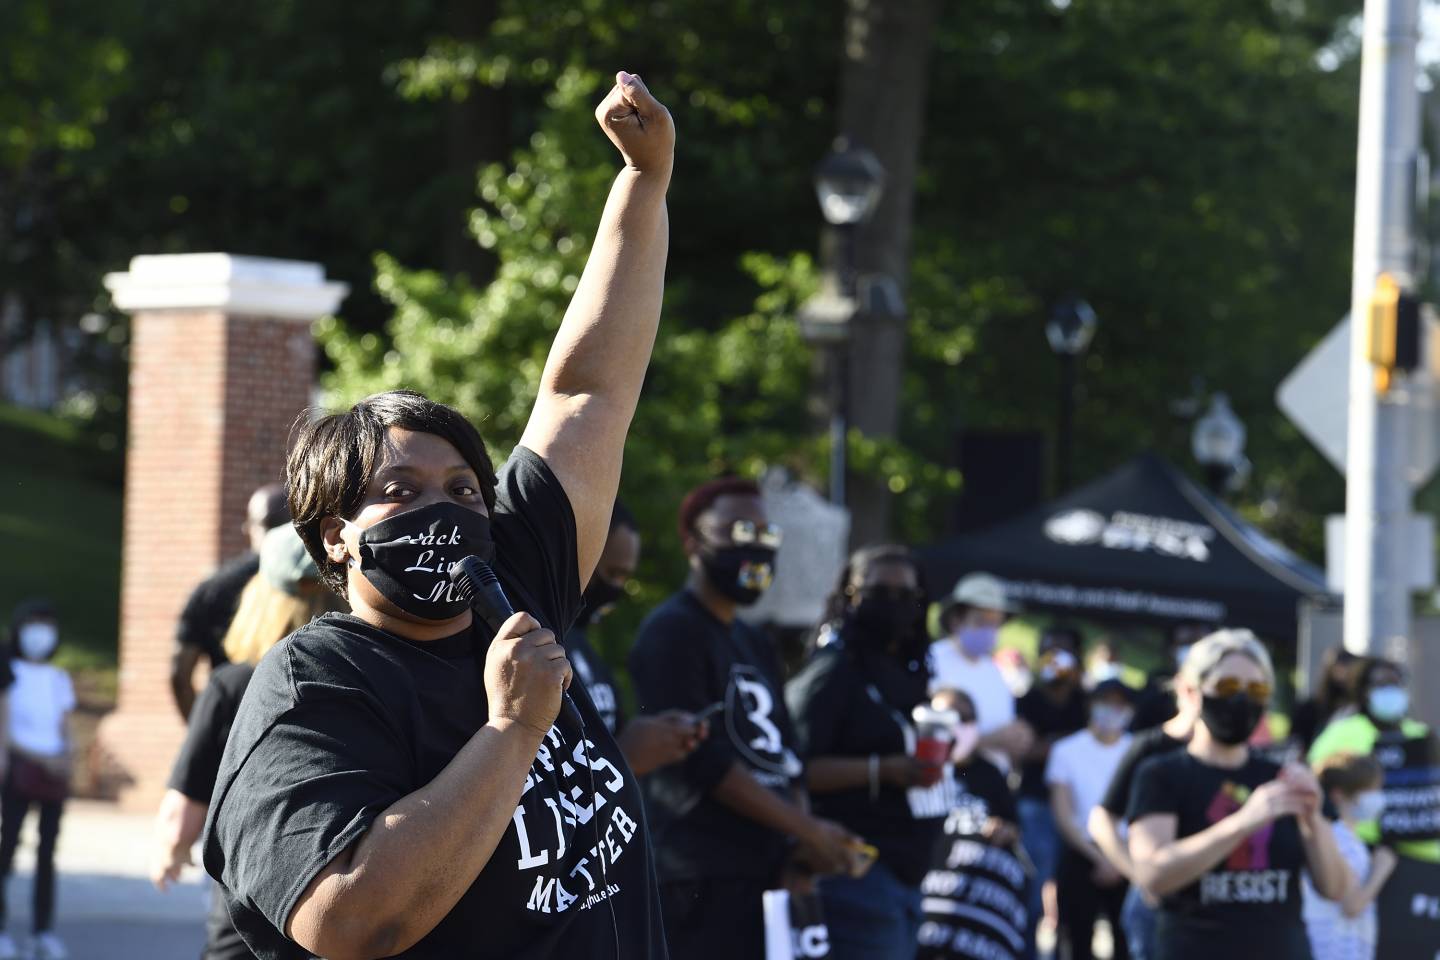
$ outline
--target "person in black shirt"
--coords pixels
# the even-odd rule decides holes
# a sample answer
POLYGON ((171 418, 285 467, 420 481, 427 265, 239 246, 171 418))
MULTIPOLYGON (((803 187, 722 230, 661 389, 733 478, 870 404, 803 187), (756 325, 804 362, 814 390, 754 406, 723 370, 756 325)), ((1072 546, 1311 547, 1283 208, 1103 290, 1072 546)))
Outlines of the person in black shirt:
POLYGON ((925 596, 915 560, 903 546, 880 546, 860 550, 851 557, 828 604, 826 622, 834 639, 816 652, 786 687, 786 699, 807 765, 807 783, 815 813, 837 821, 867 840, 879 850, 878 862, 862 877, 833 876, 819 882, 834 960, 913 960, 921 917, 920 884, 931 864, 932 852, 953 799, 953 780, 940 764, 928 769, 916 756, 917 731, 911 715, 915 707, 927 702, 929 674, 926 664, 925 596))
POLYGON ((1122 910, 1121 923, 1131 960, 1151 960, 1155 955, 1155 903, 1135 882, 1134 870, 1126 841, 1121 832, 1137 770, 1149 758, 1185 747, 1200 713, 1201 699, 1199 692, 1182 674, 1174 678, 1173 688, 1179 712, 1163 724, 1135 734, 1099 805, 1091 811, 1088 824, 1092 838, 1108 860, 1130 883, 1122 910))
POLYGON ((1353 688, 1361 658, 1338 645, 1328 650, 1322 659, 1319 684, 1311 697, 1298 704, 1292 717, 1291 736, 1302 754, 1307 754, 1318 736, 1341 710, 1354 705, 1353 688))
POLYGON ((261 542, 268 531, 288 524, 290 519, 283 484, 269 484, 256 490, 249 499, 244 529, 251 549, 226 563, 217 571, 194 588, 181 613, 177 628, 170 675, 171 690, 182 718, 188 718, 196 697, 193 675, 201 657, 207 658, 212 669, 227 661, 222 642, 238 604, 241 593, 259 570, 261 542))
POLYGON ((1026 951, 1026 871, 1019 854, 1016 805, 1003 773, 974 748, 980 739, 975 705, 966 693, 950 690, 936 695, 935 708, 955 711, 959 719, 952 757, 955 794, 943 828, 943 839, 934 847, 932 867, 922 882, 924 920, 918 933, 918 960, 1018 960, 1026 951))
MULTIPOLYGON (((190 863, 191 848, 200 837, 228 736, 241 700, 258 662, 276 643, 326 610, 325 594, 316 565, 294 529, 288 524, 267 532, 260 550, 260 570, 243 592, 223 644, 229 661, 216 668, 196 702, 157 817, 150 879, 163 892, 190 863)), ((218 889, 212 899, 202 960, 250 960, 253 956, 229 918, 222 895, 218 889)))
POLYGON ((1063 624, 1049 626, 1040 636, 1033 686, 1016 702, 1016 716, 1028 724, 1035 738, 1022 757, 1018 807, 1024 847, 1035 869, 1028 907, 1032 942, 1042 911, 1052 921, 1059 922, 1055 878, 1062 843, 1051 808, 1050 791, 1045 779, 1046 766, 1053 743, 1084 728, 1087 723, 1086 695, 1082 686, 1082 638, 1079 630, 1063 624))
POLYGON ((615 735, 635 775, 644 776, 658 767, 678 762, 694 750, 708 732, 708 725, 686 711, 669 711, 656 716, 626 717, 620 701, 619 689, 610 666, 588 640, 588 632, 622 597, 639 561, 641 538, 633 515, 617 500, 613 511, 608 538, 591 581, 584 591, 582 608, 563 642, 576 675, 585 687, 611 734, 615 735))
POLYGON ((1322 795, 1313 774, 1300 764, 1278 765, 1253 755, 1247 744, 1268 702, 1274 676, 1268 653, 1248 630, 1225 630, 1205 638, 1189 650, 1182 672, 1202 695, 1200 718, 1185 749, 1153 756, 1137 771, 1127 812, 1130 823, 1129 845, 1135 880, 1159 901, 1155 955, 1162 960, 1197 960, 1219 957, 1308 960, 1312 954, 1301 915, 1301 869, 1308 870, 1317 892, 1330 900, 1342 896, 1351 880, 1322 811, 1322 795))
POLYGON ((795 838, 807 863, 823 873, 849 869, 857 839, 840 825, 810 815, 804 808, 803 771, 784 698, 782 674, 774 646, 765 634, 735 617, 738 606, 754 603, 771 582, 780 533, 768 520, 759 488, 751 481, 727 477, 692 490, 680 507, 679 529, 691 567, 686 587, 646 617, 628 661, 642 715, 681 709, 710 719, 713 734, 680 764, 658 770, 647 781, 647 810, 652 818, 667 935, 676 960, 759 958, 765 954, 762 893, 779 885, 795 838))
MULTIPOLYGON (((212 797, 203 848, 205 869, 221 883, 234 925, 259 960, 397 957, 407 960, 526 960, 578 956, 603 960, 667 960, 653 860, 638 783, 582 685, 568 688, 572 669, 556 636, 571 624, 605 541, 629 429, 657 329, 668 240, 666 195, 673 163, 674 125, 638 78, 622 71, 595 116, 623 156, 588 264, 558 332, 521 443, 496 475, 476 427, 457 412, 406 390, 380 394, 302 426, 286 465, 293 520, 326 583, 345 594, 354 615, 325 615, 283 640, 256 668, 231 730, 212 797), (520 610, 497 626, 482 622, 450 575, 471 557, 491 562, 499 586, 520 610)), ((491 620, 499 601, 484 569, 477 597, 491 620)))
POLYGON ((1169 631, 1165 653, 1167 662, 1165 666, 1150 673, 1145 687, 1136 705, 1136 711, 1131 727, 1131 733, 1137 733, 1157 727, 1176 716, 1179 709, 1173 682, 1192 645, 1206 635, 1212 629, 1205 624, 1187 621, 1176 625, 1169 631))

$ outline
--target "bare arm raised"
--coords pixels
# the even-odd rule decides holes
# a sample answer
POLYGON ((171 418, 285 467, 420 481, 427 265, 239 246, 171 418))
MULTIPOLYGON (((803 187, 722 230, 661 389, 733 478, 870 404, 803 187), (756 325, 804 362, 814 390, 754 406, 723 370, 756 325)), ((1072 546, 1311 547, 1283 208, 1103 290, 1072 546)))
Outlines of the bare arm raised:
POLYGON ((636 406, 658 328, 669 234, 665 196, 672 172, 675 135, 669 111, 652 96, 639 77, 623 72, 596 111, 597 120, 625 159, 625 167, 614 181, 587 264, 549 354, 534 409, 521 442, 541 456, 559 479, 571 502, 577 522, 579 580, 588 581, 605 542, 621 469, 625 439, 636 406))

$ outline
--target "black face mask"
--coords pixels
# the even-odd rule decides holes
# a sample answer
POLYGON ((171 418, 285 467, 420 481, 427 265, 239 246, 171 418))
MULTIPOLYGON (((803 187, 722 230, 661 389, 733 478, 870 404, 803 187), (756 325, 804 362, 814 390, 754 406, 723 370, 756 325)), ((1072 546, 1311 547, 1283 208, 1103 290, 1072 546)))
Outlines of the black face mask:
POLYGON ((851 610, 851 616, 861 640, 867 647, 874 649, 886 649, 893 641, 904 647, 915 626, 918 610, 916 601, 889 595, 862 595, 860 602, 851 610))
POLYGON ((455 503, 441 502, 391 516, 360 531, 358 569, 386 600, 415 617, 438 621, 453 618, 468 608, 467 601, 457 597, 449 578, 450 565, 470 555, 489 562, 495 557, 495 546, 491 538, 489 517, 455 503))
POLYGON ((775 549, 756 546, 715 546, 703 545, 700 554, 702 566, 711 585, 720 593, 741 606, 751 606, 773 583, 776 553, 775 549))
POLYGON ((1264 705, 1243 694, 1238 694, 1227 698, 1222 698, 1205 695, 1202 700, 1201 718, 1215 739, 1223 744, 1233 746, 1245 743, 1256 729, 1265 709, 1264 705))
POLYGON ((575 622, 581 625, 597 623, 606 609, 625 595, 625 587, 595 576, 582 595, 582 605, 575 622))

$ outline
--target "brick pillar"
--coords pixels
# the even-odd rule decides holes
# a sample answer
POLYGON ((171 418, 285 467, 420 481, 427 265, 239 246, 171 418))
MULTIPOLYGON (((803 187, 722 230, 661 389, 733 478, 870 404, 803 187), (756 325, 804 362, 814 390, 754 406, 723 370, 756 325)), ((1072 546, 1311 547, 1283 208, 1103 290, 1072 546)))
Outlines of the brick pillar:
POLYGON ((133 314, 121 590, 118 708, 102 720, 98 738, 106 763, 122 781, 121 800, 125 806, 154 808, 184 731, 168 685, 169 665, 178 618, 191 589, 225 560, 249 547, 241 530, 247 499, 258 486, 281 479, 289 430, 310 401, 316 356, 308 324, 337 307, 347 288, 327 281, 316 264, 214 254, 136 256, 127 272, 104 278, 117 307, 133 314))

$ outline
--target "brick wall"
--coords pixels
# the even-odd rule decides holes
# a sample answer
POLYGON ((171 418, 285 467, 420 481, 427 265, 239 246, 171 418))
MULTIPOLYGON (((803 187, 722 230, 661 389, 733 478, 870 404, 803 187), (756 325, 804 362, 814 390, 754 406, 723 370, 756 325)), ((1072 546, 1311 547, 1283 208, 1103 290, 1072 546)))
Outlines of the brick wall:
POLYGON ((223 561, 248 547, 241 529, 248 497, 256 487, 281 478, 289 429, 308 402, 316 353, 305 323, 203 311, 137 311, 133 322, 121 593, 120 677, 117 709, 103 721, 98 735, 106 769, 126 785, 120 797, 127 806, 148 807, 158 799, 184 731, 167 682, 177 618, 193 586, 223 561))

